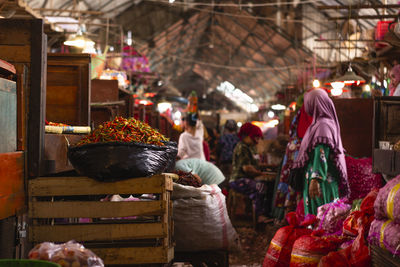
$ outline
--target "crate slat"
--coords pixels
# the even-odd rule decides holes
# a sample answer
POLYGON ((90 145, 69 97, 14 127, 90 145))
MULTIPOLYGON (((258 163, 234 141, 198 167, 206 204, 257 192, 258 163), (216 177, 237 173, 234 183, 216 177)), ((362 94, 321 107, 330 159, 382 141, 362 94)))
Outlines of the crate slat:
POLYGON ((163 238, 167 236, 167 232, 164 229, 162 223, 133 223, 128 224, 96 224, 64 225, 46 225, 30 226, 30 241, 36 243, 48 241, 55 242, 66 242, 70 240, 75 240, 79 242, 88 241, 103 241, 107 240, 111 242, 119 240, 144 239, 157 238, 163 238))
POLYGON ((129 263, 134 264, 160 263, 166 263, 170 262, 173 258, 174 254, 174 248, 154 247, 142 247, 144 248, 137 247, 132 248, 90 248, 93 252, 103 260, 105 265, 114 264, 125 264, 129 263))
POLYGON ((399 257, 395 256, 394 256, 388 251, 377 246, 372 245, 370 246, 371 250, 371 254, 372 266, 375 267, 400 267, 400 261, 399 257))
POLYGON ((167 202, 165 201, 139 201, 125 202, 87 201, 57 201, 53 202, 45 201, 33 201, 30 205, 29 214, 30 218, 111 218, 116 217, 139 216, 163 215, 167 202))
POLYGON ((173 174, 164 174, 160 175, 155 175, 151 177, 135 178, 114 182, 100 182, 87 177, 45 177, 29 180, 29 193, 30 197, 45 196, 63 196, 86 195, 122 194, 142 194, 149 193, 158 194, 164 192, 165 190, 172 191, 172 182, 170 178, 174 176, 173 174))

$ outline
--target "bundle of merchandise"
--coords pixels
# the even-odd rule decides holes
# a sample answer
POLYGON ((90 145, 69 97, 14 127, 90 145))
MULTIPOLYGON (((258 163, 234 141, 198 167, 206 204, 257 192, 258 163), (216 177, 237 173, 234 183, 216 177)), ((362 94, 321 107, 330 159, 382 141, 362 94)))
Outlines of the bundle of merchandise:
POLYGON ((280 267, 289 266, 293 245, 298 238, 305 235, 309 235, 313 232, 311 229, 307 229, 308 226, 313 224, 316 220, 316 217, 313 215, 309 215, 306 220, 301 223, 298 217, 295 212, 289 212, 286 216, 289 226, 281 227, 276 233, 271 242, 263 262, 263 267, 280 267))
POLYGON ((395 205, 395 203, 399 203, 400 199, 400 175, 399 175, 387 183, 384 187, 380 189, 379 193, 374 205, 376 219, 372 223, 368 238, 369 243, 387 250, 395 255, 400 256, 400 205, 395 205))
POLYGON ((103 261, 98 257, 91 251, 87 249, 82 245, 73 241, 69 241, 66 243, 61 244, 57 244, 50 242, 44 242, 35 246, 28 254, 29 259, 44 260, 54 262, 58 264, 62 267, 70 267, 74 266, 78 267, 82 266, 95 267, 104 267, 103 261))

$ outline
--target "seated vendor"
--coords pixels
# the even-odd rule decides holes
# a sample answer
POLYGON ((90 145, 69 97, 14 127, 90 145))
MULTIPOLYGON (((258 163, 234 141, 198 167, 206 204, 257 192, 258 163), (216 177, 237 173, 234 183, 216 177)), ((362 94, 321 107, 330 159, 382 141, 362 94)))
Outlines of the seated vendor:
POLYGON ((209 185, 214 184, 218 184, 222 183, 225 179, 225 177, 218 167, 211 163, 205 160, 196 158, 190 158, 186 159, 178 160, 175 165, 175 169, 187 172, 190 172, 200 177, 202 181, 202 184, 207 184, 209 185))
POLYGON ((267 214, 272 203, 267 203, 266 190, 266 183, 268 179, 265 172, 262 172, 259 167, 258 161, 255 157, 255 147, 259 141, 263 136, 262 132, 260 128, 250 123, 245 123, 240 129, 238 134, 241 141, 236 145, 233 153, 232 170, 230 185, 232 189, 238 192, 249 196, 249 198, 255 201, 256 216, 258 217, 258 222, 268 222, 273 221, 267 218, 267 214))

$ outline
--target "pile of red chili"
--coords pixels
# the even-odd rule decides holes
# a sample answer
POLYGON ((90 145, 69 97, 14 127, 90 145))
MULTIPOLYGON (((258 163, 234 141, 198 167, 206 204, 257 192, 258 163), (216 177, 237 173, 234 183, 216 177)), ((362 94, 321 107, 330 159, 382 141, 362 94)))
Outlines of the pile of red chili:
POLYGON ((155 129, 154 129, 146 123, 140 121, 133 118, 129 118, 115 117, 114 120, 106 122, 101 125, 96 129, 89 135, 80 140, 77 144, 77 146, 93 143, 118 142, 124 142, 129 143, 133 142, 157 145, 160 146, 164 146, 164 142, 169 140, 155 129))

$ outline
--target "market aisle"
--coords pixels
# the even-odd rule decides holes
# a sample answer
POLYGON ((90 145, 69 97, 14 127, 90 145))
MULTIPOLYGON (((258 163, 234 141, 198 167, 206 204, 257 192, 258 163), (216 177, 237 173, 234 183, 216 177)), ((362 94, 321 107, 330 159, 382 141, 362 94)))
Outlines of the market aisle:
POLYGON ((273 237, 275 233, 280 227, 272 224, 265 225, 265 229, 255 230, 250 226, 251 222, 249 221, 249 227, 243 226, 235 227, 236 230, 240 237, 241 251, 235 252, 230 253, 229 258, 229 262, 230 266, 262 266, 263 261, 270 242, 273 237))

